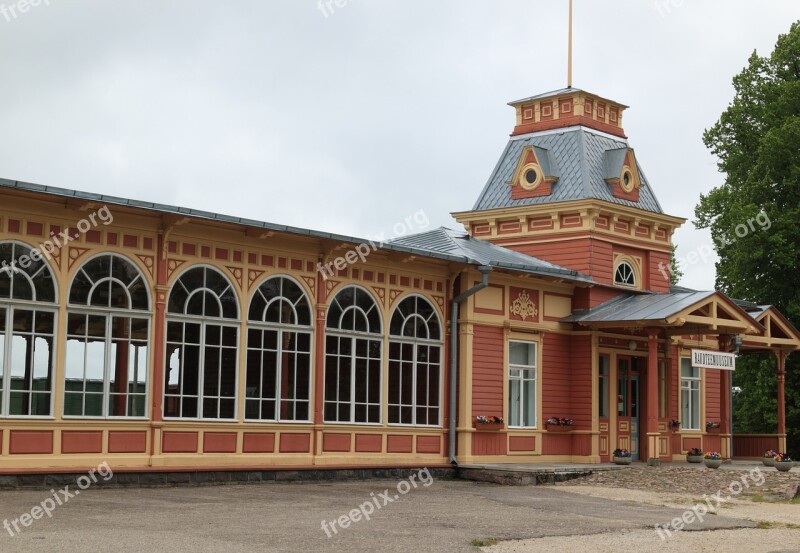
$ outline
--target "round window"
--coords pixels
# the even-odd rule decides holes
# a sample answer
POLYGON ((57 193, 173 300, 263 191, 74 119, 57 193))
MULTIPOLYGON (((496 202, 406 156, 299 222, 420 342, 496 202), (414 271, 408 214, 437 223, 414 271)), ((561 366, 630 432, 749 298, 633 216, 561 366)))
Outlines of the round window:
POLYGON ((526 190, 534 190, 542 181, 543 177, 539 166, 532 163, 524 167, 519 179, 519 184, 526 190))
POLYGON ((627 192, 632 191, 634 186, 634 181, 632 173, 627 169, 623 172, 622 179, 622 188, 627 192))

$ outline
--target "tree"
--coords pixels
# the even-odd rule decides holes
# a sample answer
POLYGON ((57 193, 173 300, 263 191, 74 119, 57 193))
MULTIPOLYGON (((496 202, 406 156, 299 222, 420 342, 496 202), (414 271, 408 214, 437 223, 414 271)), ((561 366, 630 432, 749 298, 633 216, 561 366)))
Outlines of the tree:
POLYGON ((672 246, 670 261, 670 283, 673 285, 678 285, 680 280, 684 276, 684 272, 680 269, 679 264, 677 260, 676 253, 677 247, 674 243, 672 246))
MULTIPOLYGON (((767 58, 753 52, 745 69, 732 80, 735 90, 734 99, 715 125, 704 133, 704 143, 719 159, 718 168, 726 176, 724 184, 702 196, 695 211, 697 228, 710 228, 720 259, 717 265, 716 286, 732 297, 776 306, 796 327, 800 326, 800 22, 794 22, 788 34, 779 36, 775 49, 767 58)), ((775 360, 759 356, 739 364, 733 382, 743 390, 734 402, 734 418, 737 432, 775 432, 775 360)), ((790 452, 800 455, 800 354, 793 354, 787 364, 787 423, 790 452)))

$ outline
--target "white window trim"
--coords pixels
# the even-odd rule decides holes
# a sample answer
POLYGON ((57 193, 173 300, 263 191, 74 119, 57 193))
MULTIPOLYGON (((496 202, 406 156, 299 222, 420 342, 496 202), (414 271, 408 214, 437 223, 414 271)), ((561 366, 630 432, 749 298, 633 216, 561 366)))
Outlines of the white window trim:
MULTIPOLYGON (((162 413, 164 421, 190 421, 213 422, 238 422, 239 404, 239 391, 240 377, 239 373, 241 354, 241 333, 243 329, 242 324, 238 321, 233 319, 213 318, 208 318, 201 316, 188 315, 168 314, 166 318, 164 330, 165 359, 164 366, 165 377, 168 369, 167 348, 168 341, 167 336, 169 322, 200 324, 200 332, 201 342, 200 347, 202 352, 206 345, 205 338, 205 323, 217 325, 221 327, 229 327, 237 329, 235 365, 234 404, 233 418, 182 417, 165 416, 166 397, 184 398, 183 394, 167 394, 166 380, 162 395, 162 413)), ((204 398, 202 391, 205 368, 205 358, 201 355, 198 371, 198 392, 197 396, 198 406, 198 414, 203 412, 202 402, 204 398)))
MULTIPOLYGON (((414 345, 414 355, 412 373, 413 377, 412 382, 413 389, 412 418, 414 422, 410 423, 392 423, 387 421, 387 426, 400 427, 437 428, 442 428, 442 400, 443 390, 442 388, 443 380, 444 358, 443 353, 442 341, 410 338, 405 338, 389 335, 389 343, 410 344, 414 345), (416 392, 417 386, 417 349, 419 345, 439 347, 439 385, 438 410, 439 414, 437 423, 433 424, 421 424, 416 422, 417 396, 416 392)), ((389 406, 388 396, 386 399, 386 406, 389 406)), ((391 358, 389 358, 389 364, 391 365, 391 358)), ((390 355, 391 347, 388 354, 386 355, 390 355)))
POLYGON ((682 357, 680 367, 680 399, 681 407, 680 411, 681 423, 681 430, 696 432, 701 432, 703 427, 702 422, 703 393, 702 374, 702 368, 692 367, 697 370, 698 377, 683 377, 682 366, 684 358, 691 363, 691 358, 686 357, 682 357), (683 413, 683 395, 684 389, 688 391, 691 397, 696 396, 698 403, 698 419, 696 427, 689 427, 685 425, 686 423, 683 413), (690 383, 694 381, 698 383, 696 391, 691 389, 691 384, 688 388, 684 388, 684 382, 690 383))
POLYGON ((104 420, 127 421, 145 421, 150 419, 151 395, 152 388, 151 384, 153 351, 152 343, 153 315, 150 311, 145 311, 126 309, 110 309, 104 310, 82 306, 68 306, 66 311, 67 321, 71 313, 86 315, 102 316, 106 318, 106 329, 104 339, 105 351, 103 377, 103 415, 64 415, 67 394, 66 385, 66 345, 68 341, 68 333, 65 327, 64 332, 65 351, 64 360, 65 365, 63 374, 61 395, 62 399, 62 419, 67 420, 104 420), (110 395, 109 380, 111 350, 110 345, 113 340, 110 331, 111 320, 115 317, 130 317, 142 319, 146 319, 148 323, 147 340, 148 355, 147 364, 147 376, 145 398, 145 414, 141 416, 114 416, 108 415, 109 399, 110 395))
POLYGON ((57 345, 59 337, 58 317, 59 311, 58 307, 50 303, 43 303, 27 300, 4 300, 0 301, 0 308, 6 309, 6 327, 4 339, 3 359, 0 359, 3 369, 3 373, 0 377, 3 381, 2 398, 2 409, 0 409, 0 418, 10 420, 55 420, 54 409, 55 398, 57 393, 57 345), (13 323, 9 325, 12 314, 17 309, 32 311, 42 311, 54 314, 53 331, 53 341, 50 353, 51 357, 52 370, 51 381, 49 415, 11 415, 7 414, 10 407, 11 356, 13 332, 13 323))
MULTIPOLYGON (((512 343, 520 343, 534 346, 534 365, 522 365, 512 364, 509 359, 507 365, 505 387, 513 380, 520 381, 521 394, 524 394, 524 388, 523 383, 533 381, 534 396, 533 425, 511 425, 510 411, 506 414, 508 417, 508 427, 518 429, 538 429, 538 410, 540 404, 538 394, 538 367, 539 345, 538 341, 511 338, 506 341, 506 356, 508 356, 510 351, 510 347, 512 343), (525 372, 533 372, 533 378, 526 379, 522 377, 512 377, 510 373, 511 369, 524 371, 520 374, 525 374, 525 372)), ((524 395, 520 403, 520 421, 524 421, 524 395)))
MULTIPOLYGON (((244 421, 251 423, 296 423, 300 424, 313 422, 314 402, 314 345, 314 330, 312 326, 300 325, 283 325, 279 324, 248 321, 245 331, 253 328, 261 331, 266 330, 273 330, 278 332, 278 358, 280 358, 283 351, 282 339, 284 331, 299 334, 305 334, 310 337, 309 360, 309 417, 303 420, 297 419, 284 419, 280 418, 281 384, 283 367, 278 367, 276 371, 276 417, 272 419, 252 418, 247 418, 247 401, 254 398, 248 398, 245 390, 244 405, 244 421)), ((246 353, 251 350, 249 343, 249 332, 247 332, 247 338, 246 353)), ((247 364, 245 360, 245 383, 247 378, 247 364)), ((265 399, 259 395, 258 401, 265 399)), ((258 351, 265 351, 262 347, 258 351)))

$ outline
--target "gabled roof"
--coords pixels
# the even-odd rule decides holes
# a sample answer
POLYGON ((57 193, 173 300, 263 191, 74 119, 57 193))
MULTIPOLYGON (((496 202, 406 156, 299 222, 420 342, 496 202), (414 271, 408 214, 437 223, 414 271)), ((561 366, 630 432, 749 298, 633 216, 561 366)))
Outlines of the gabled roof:
POLYGON ((635 295, 627 294, 613 299, 585 312, 577 313, 565 318, 562 322, 590 323, 611 322, 666 321, 669 316, 674 315, 695 304, 712 296, 716 292, 679 292, 675 293, 635 295))
POLYGON ((498 268, 510 269, 552 277, 564 278, 578 282, 593 283, 592 278, 577 271, 562 267, 534 257, 530 256, 477 239, 464 232, 441 227, 433 230, 395 239, 389 243, 393 246, 400 246, 454 256, 468 258, 473 264, 486 265, 498 268))
POLYGON ((577 312, 561 321, 596 327, 603 326, 608 327, 645 326, 650 325, 703 332, 722 331, 746 334, 760 334, 765 330, 763 326, 729 298, 720 292, 708 292, 687 291, 683 292, 655 293, 640 295, 629 294, 613 299, 587 311, 577 312))
POLYGON ((616 198, 606 180, 609 160, 606 152, 611 151, 612 160, 627 151, 629 145, 626 140, 580 126, 521 135, 511 139, 495 169, 473 207, 475 211, 577 200, 598 199, 661 214, 663 211, 642 170, 638 167, 641 183, 638 202, 616 198), (559 181, 553 185, 553 193, 549 196, 512 199, 511 190, 507 183, 511 181, 523 150, 527 145, 547 150, 549 162, 558 168, 559 181))

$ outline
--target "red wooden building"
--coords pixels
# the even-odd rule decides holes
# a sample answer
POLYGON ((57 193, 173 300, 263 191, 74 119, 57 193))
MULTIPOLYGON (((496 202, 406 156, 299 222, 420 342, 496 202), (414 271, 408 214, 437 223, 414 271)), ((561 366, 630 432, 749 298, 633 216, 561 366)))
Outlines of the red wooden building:
POLYGON ((117 471, 442 466, 449 463, 604 462, 618 446, 649 462, 678 460, 693 446, 752 458, 769 448, 785 450, 784 383, 786 356, 800 348, 800 334, 775 308, 737 301, 719 293, 671 287, 668 274, 673 232, 685 219, 664 214, 622 130, 623 105, 572 87, 512 103, 517 121, 505 151, 472 210, 453 214, 467 232, 439 228, 380 245, 354 238, 180 208, 0 179, 0 473, 83 470, 104 460, 117 471), (730 353, 770 352, 775 359, 779 412, 775 435, 730 436, 730 353), (480 424, 481 417, 503 417, 503 424, 480 424), (549 419, 569 419, 572 425, 547 424, 549 419))

